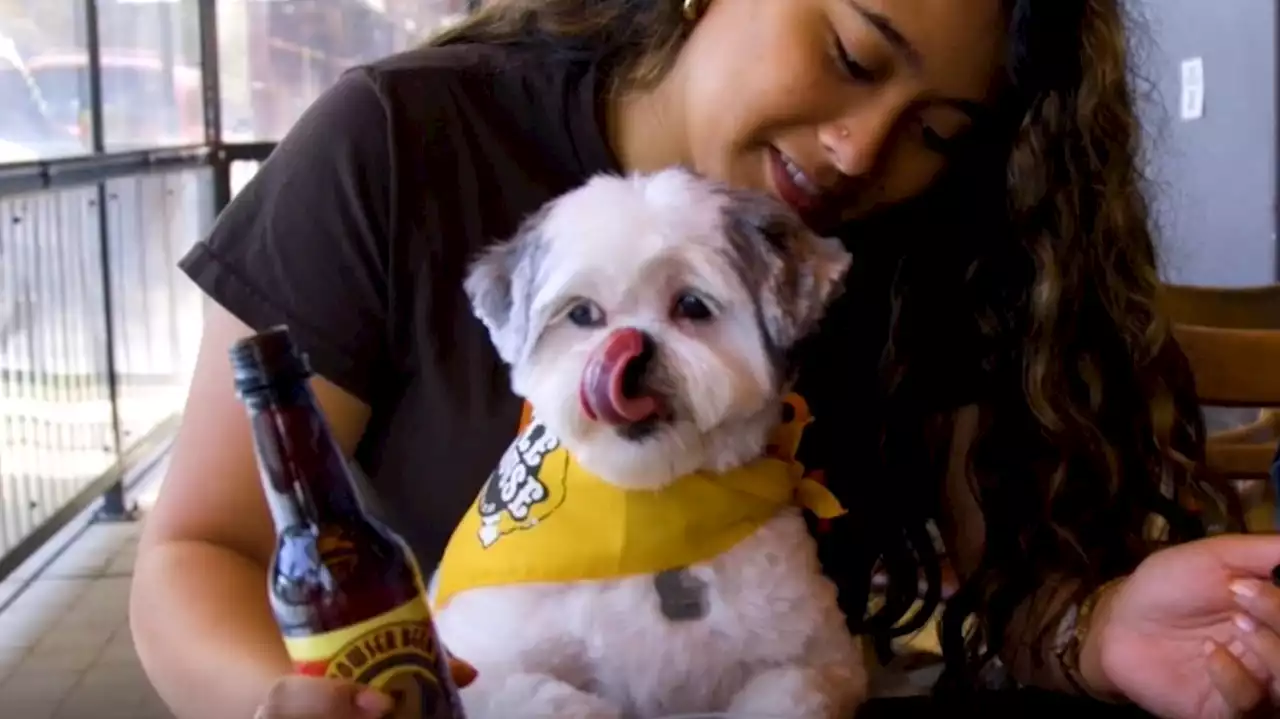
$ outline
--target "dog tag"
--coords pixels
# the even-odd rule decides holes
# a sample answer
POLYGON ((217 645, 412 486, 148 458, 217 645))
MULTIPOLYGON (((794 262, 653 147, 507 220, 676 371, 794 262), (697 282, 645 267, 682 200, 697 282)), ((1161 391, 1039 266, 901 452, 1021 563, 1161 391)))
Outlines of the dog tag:
POLYGON ((655 576, 654 584, 660 603, 660 610, 665 617, 672 621, 693 621, 705 617, 708 611, 706 595, 707 586, 705 582, 695 576, 686 568, 663 571, 655 576))

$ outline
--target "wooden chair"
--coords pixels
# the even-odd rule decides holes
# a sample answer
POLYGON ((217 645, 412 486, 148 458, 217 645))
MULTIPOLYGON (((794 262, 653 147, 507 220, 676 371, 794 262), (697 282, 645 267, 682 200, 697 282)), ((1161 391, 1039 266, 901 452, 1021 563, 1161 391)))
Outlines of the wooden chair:
POLYGON ((1276 443, 1280 438, 1280 396, 1273 391, 1280 385, 1280 368, 1273 348, 1280 347, 1276 338, 1280 332, 1280 284, 1254 287, 1223 288, 1167 284, 1161 287, 1158 300, 1164 312, 1175 324, 1175 334, 1191 362, 1202 404, 1209 407, 1257 408, 1262 410, 1257 419, 1249 425, 1217 432, 1210 436, 1207 450, 1209 467, 1232 480, 1267 480, 1276 443))
POLYGON ((1164 285, 1158 297, 1164 311, 1175 322, 1175 334, 1190 359, 1201 401, 1211 419, 1216 408, 1244 408, 1261 410, 1252 423, 1211 432, 1206 445, 1207 468, 1233 483, 1245 504, 1247 524, 1253 529, 1275 529, 1277 516, 1271 507, 1276 500, 1276 488, 1268 481, 1280 434, 1280 399, 1275 390, 1280 381, 1280 365, 1275 364, 1280 331, 1280 285, 1234 288, 1225 288, 1164 285))
MULTIPOLYGON (((1174 327, 1174 335, 1189 360, 1195 377, 1197 393, 1204 406, 1280 409, 1280 330, 1218 328, 1182 324, 1174 327)), ((1211 435, 1207 440, 1206 459, 1210 469, 1231 480, 1267 480, 1280 435, 1280 413, 1265 410, 1257 421, 1248 426, 1211 435)))
POLYGON ((1177 324, 1234 329, 1280 330, 1280 284, 1264 286, 1232 288, 1203 287, 1172 284, 1165 284, 1160 289, 1158 302, 1165 314, 1177 324))

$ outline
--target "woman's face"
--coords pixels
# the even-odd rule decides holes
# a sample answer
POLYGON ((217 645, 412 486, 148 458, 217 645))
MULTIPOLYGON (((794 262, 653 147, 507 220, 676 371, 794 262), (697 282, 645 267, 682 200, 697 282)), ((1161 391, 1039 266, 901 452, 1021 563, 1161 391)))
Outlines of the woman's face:
POLYGON ((968 130, 982 118, 999 86, 1006 32, 1000 0, 711 0, 665 84, 684 122, 682 143, 693 168, 736 186, 766 190, 791 204, 815 226, 828 226, 919 194, 938 176, 968 130))

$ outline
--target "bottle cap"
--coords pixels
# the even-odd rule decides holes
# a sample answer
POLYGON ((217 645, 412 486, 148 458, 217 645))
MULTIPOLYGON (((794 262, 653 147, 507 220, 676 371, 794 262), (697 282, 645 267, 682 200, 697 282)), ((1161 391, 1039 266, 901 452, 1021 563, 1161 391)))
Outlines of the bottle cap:
POLYGON ((267 388, 307 380, 312 374, 306 355, 297 349, 286 326, 280 325, 240 340, 233 344, 229 352, 236 390, 240 393, 259 391, 267 388))

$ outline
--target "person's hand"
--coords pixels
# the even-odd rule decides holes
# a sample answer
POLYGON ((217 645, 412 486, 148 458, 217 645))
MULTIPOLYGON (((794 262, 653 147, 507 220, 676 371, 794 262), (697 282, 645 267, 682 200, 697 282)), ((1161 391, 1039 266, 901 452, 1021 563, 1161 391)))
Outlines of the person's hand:
POLYGON ((1171 719, 1224 719, 1280 707, 1280 591, 1270 583, 1271 570, 1280 560, 1280 537, 1264 535, 1226 535, 1165 549, 1150 556, 1129 578, 1106 593, 1098 603, 1081 658, 1081 670, 1091 690, 1104 695, 1120 695, 1159 716, 1171 719))
MULTIPOLYGON (((377 719, 387 716, 395 706, 391 697, 377 690, 341 680, 297 675, 281 677, 273 686, 265 701, 256 711, 253 719, 377 719)), ((469 684, 476 676, 475 670, 466 663, 450 658, 450 668, 453 679, 460 688, 469 684)))

